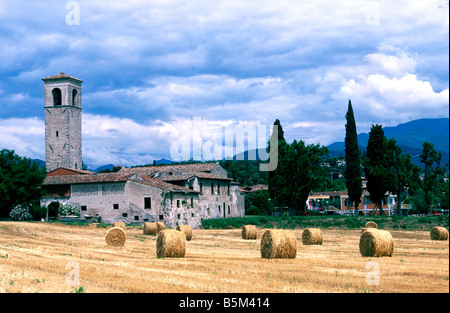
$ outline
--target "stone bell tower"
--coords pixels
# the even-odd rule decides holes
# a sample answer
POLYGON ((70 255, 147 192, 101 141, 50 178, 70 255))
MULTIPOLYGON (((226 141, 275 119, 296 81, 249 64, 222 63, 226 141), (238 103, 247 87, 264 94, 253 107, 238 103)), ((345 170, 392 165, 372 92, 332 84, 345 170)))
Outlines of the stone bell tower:
POLYGON ((51 171, 61 167, 82 170, 82 143, 81 120, 81 80, 62 73, 49 77, 43 78, 44 84, 45 136, 45 158, 47 171, 51 171))

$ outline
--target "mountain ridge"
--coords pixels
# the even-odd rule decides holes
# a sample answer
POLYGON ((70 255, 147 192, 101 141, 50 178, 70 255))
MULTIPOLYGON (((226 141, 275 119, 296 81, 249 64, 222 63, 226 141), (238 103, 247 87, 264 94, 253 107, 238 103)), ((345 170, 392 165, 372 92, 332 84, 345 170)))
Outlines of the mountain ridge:
MULTIPOLYGON (((420 158, 419 156, 422 151, 424 141, 433 143, 435 149, 443 154, 441 164, 445 164, 449 162, 449 118, 428 119, 415 120, 400 124, 396 126, 383 127, 384 132, 387 139, 395 139, 404 154, 409 153, 414 164, 420 165, 420 158)), ((331 156, 345 156, 345 142, 335 142, 327 146, 330 151, 331 156)), ((369 137, 369 133, 359 133, 357 136, 358 144, 362 152, 366 149, 369 137)))
MULTIPOLYGON (((435 149, 444 152, 449 153, 449 118, 440 118, 438 119, 423 119, 415 120, 397 125, 398 126, 384 127, 383 128, 385 135, 388 139, 395 139, 399 145, 407 147, 422 149, 422 145, 425 141, 433 143, 435 149)), ((369 134, 364 132, 357 135, 358 143, 359 146, 365 148, 368 142, 369 134)), ((345 143, 340 141, 339 142, 335 142, 327 146, 331 151, 345 150, 345 143)))

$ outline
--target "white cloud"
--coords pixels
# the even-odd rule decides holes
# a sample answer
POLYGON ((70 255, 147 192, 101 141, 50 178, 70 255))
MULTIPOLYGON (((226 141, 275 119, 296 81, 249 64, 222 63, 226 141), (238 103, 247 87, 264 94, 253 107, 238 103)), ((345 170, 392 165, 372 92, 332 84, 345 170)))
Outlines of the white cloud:
POLYGON ((270 134, 271 125, 262 125, 256 122, 229 120, 208 120, 200 117, 186 118, 178 118, 169 123, 158 121, 146 125, 137 123, 129 119, 124 119, 101 115, 83 114, 83 158, 86 164, 93 167, 110 163, 127 166, 151 163, 153 159, 166 158, 178 160, 178 157, 211 160, 233 155, 244 151, 247 147, 259 148, 264 147, 270 134), (226 144, 222 147, 224 139, 226 144), (258 136, 264 136, 260 140, 258 136))
POLYGON ((374 73, 384 74, 388 76, 398 77, 407 73, 411 73, 415 71, 416 63, 414 59, 401 51, 399 56, 392 55, 388 55, 383 53, 375 53, 366 55, 364 59, 368 63, 367 67, 374 73))
POLYGON ((1 149, 5 149, 14 150, 17 155, 24 157, 37 158, 43 160, 45 156, 43 151, 44 147, 44 122, 36 118, 11 118, 9 119, 0 119, 0 145, 1 149))
POLYGON ((422 117, 437 117, 448 116, 448 108, 449 90, 447 89, 437 92, 434 91, 431 85, 428 81, 421 81, 413 74, 407 74, 399 78, 390 78, 380 74, 372 74, 366 76, 362 75, 356 79, 351 79, 345 82, 341 88, 340 93, 344 96, 351 99, 352 103, 356 103, 359 111, 364 111, 367 119, 377 120, 380 121, 393 119, 398 122, 403 122, 422 117))

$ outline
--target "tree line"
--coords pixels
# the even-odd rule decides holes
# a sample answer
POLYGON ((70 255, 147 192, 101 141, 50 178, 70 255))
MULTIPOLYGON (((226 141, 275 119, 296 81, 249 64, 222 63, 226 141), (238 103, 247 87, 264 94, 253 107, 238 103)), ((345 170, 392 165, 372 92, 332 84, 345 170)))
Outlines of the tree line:
MULTIPOLYGON (((386 214, 382 209, 382 204, 389 192, 397 196, 397 211, 401 212, 401 203, 412 203, 419 213, 429 213, 438 208, 448 209, 449 195, 449 184, 445 177, 448 172, 448 164, 441 165, 442 154, 435 149, 432 143, 424 142, 420 158, 423 168, 413 164, 409 154, 404 154, 394 139, 387 140, 381 125, 372 125, 369 134, 368 144, 365 151, 360 151, 357 139, 357 129, 352 104, 349 99, 346 117, 345 134, 345 154, 346 166, 344 176, 345 184, 351 204, 356 215, 363 195, 362 180, 364 176, 367 182, 367 190, 372 201, 381 214, 386 214)), ((302 141, 294 140, 290 145, 286 142, 280 121, 276 119, 274 126, 278 127, 278 166, 275 171, 269 173, 268 183, 270 199, 275 207, 288 207, 290 215, 301 215, 306 214, 305 210, 306 202, 310 192, 322 184, 324 180, 324 169, 320 167, 319 161, 328 154, 327 148, 319 145, 307 145, 302 141)))
POLYGON ((45 167, 41 167, 35 162, 28 158, 18 156, 13 150, 4 149, 0 151, 0 218, 6 218, 10 216, 10 212, 16 207, 23 205, 27 206, 30 211, 40 216, 43 212, 38 212, 40 209, 41 186, 46 176, 46 172, 45 167))

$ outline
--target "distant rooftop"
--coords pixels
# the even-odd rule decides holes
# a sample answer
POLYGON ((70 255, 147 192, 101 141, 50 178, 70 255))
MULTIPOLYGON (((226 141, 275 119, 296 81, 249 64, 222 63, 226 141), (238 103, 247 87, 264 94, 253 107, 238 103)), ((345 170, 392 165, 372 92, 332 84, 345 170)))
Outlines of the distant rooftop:
POLYGON ((79 79, 61 72, 60 74, 55 75, 44 78, 42 80, 46 81, 47 80, 53 80, 62 79, 66 78, 78 81, 78 82, 82 82, 83 81, 79 79))
POLYGON ((206 172, 207 173, 211 172, 214 168, 214 167, 218 166, 218 162, 213 163, 206 163, 184 164, 179 164, 159 166, 134 167, 132 168, 123 168, 118 172, 123 174, 128 173, 135 173, 142 174, 150 176, 152 173, 159 172, 166 172, 172 170, 179 170, 188 173, 206 172))

